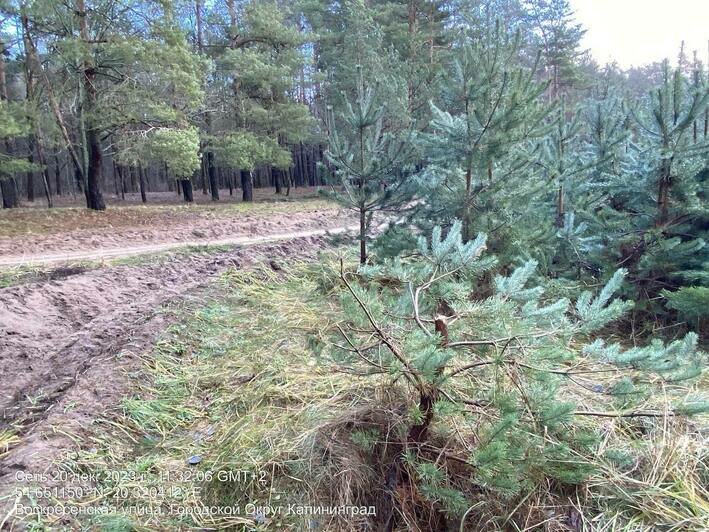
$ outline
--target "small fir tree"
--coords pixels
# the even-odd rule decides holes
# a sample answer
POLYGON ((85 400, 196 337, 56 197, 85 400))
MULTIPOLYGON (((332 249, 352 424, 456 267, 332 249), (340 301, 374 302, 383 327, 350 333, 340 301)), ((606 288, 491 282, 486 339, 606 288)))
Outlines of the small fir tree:
POLYGON ((388 117, 385 105, 379 102, 372 87, 366 86, 361 74, 354 105, 346 98, 344 111, 340 116, 340 124, 333 112, 329 113, 328 130, 329 147, 326 155, 328 160, 334 167, 340 190, 333 189, 329 195, 346 207, 357 212, 359 222, 360 264, 367 263, 367 246, 373 215, 378 212, 391 212, 400 208, 408 198, 405 187, 414 150, 411 133, 385 131, 385 121, 388 117))
POLYGON ((527 69, 520 62, 520 35, 508 33, 497 23, 483 35, 462 43, 456 50, 454 59, 442 79, 442 93, 439 104, 433 104, 433 119, 425 139, 429 164, 420 177, 421 192, 428 200, 421 218, 441 222, 456 217, 462 219, 464 240, 468 240, 478 231, 485 231, 495 238, 499 230, 519 222, 525 207, 531 203, 530 199, 544 187, 544 183, 536 180, 531 168, 533 147, 531 141, 542 137, 549 129, 547 121, 551 108, 539 102, 546 85, 535 81, 535 68, 527 69))

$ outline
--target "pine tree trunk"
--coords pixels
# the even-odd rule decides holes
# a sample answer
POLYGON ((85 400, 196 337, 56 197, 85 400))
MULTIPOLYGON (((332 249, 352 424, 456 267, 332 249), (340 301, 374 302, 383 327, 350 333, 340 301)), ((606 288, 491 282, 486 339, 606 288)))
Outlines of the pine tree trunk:
POLYGON ((466 242, 470 240, 472 228, 471 227, 472 223, 470 209, 472 189, 472 170, 469 166, 466 172, 465 181, 466 190, 464 200, 462 218, 462 231, 463 241, 466 242))
POLYGON ((564 192, 563 185, 560 185, 558 189, 557 202, 557 207, 556 226, 561 228, 564 224, 565 209, 564 202, 564 192))
POLYGON ((74 174, 74 183, 77 190, 81 193, 85 192, 84 191, 82 175, 83 175, 80 170, 80 169, 75 167, 74 174))
POLYGON ((58 153, 54 157, 55 166, 54 171, 55 169, 55 193, 58 197, 62 195, 62 182, 61 184, 62 178, 61 163, 58 153))
POLYGON ((672 184, 671 167, 672 159, 663 159, 660 170, 660 177, 658 185, 658 200, 657 198, 658 209, 656 221, 656 226, 659 227, 663 226, 668 220, 669 214, 669 197, 672 184))
MULTIPOLYGON (((26 175, 26 184, 27 198, 28 202, 34 202, 35 198, 34 187, 34 174, 33 170, 29 170, 26 175)), ((34 164, 34 142, 31 136, 28 139, 28 153, 27 160, 30 165, 34 164)))
POLYGON ((139 183, 141 199, 142 203, 147 203, 146 190, 145 173, 143 168, 141 164, 138 168, 139 178, 139 183))
POLYGON ((271 171, 275 188, 275 193, 280 195, 282 193, 281 178, 281 170, 276 168, 272 168, 271 171))
POLYGON ((241 170, 242 199, 244 202, 248 202, 253 201, 253 176, 251 171, 241 170))
MULTIPOLYGON (((100 135, 100 131, 97 127, 94 113, 97 103, 96 80, 96 70, 89 50, 85 55, 82 67, 83 72, 84 94, 86 111, 91 121, 86 130, 86 138, 88 153, 87 188, 86 193, 87 207, 94 210, 106 210, 105 202, 101 191, 102 169, 102 151, 100 135)), ((87 17, 87 12, 84 0, 75 0, 76 14, 79 19, 79 24, 81 39, 85 46, 89 46, 90 38, 87 17)))
POLYGON ((44 82, 46 95, 53 113, 54 114, 66 147, 70 155, 76 171, 81 177, 81 181, 83 181, 83 166, 73 145, 58 102, 52 87, 40 63, 34 42, 30 31, 28 18, 23 14, 21 18, 25 40, 25 48, 28 55, 29 65, 30 70, 41 77, 44 82))
MULTIPOLYGON (((225 177, 229 191, 229 195, 233 197, 234 183, 231 173, 227 172, 225 176, 225 177)), ((219 171, 222 176, 224 176, 224 172, 222 168, 220 168, 219 171)))
POLYGON ((212 201, 219 201, 219 188, 214 161, 214 156, 213 152, 209 151, 206 153, 207 159, 207 170, 211 191, 211 195, 212 201))
MULTIPOLYGON (((52 208, 52 203, 51 192, 49 186, 49 171, 43 147, 43 132, 34 113, 30 113, 30 120, 32 128, 32 134, 28 140, 30 159, 32 163, 33 151, 36 151, 38 162, 41 167, 41 173, 45 195, 47 202, 48 208, 52 208)), ((24 67, 26 86, 26 99, 30 106, 34 106, 35 96, 35 75, 32 66, 32 62, 34 58, 34 47, 29 35, 29 24, 23 8, 21 9, 22 33, 23 43, 26 51, 25 56, 24 67)), ((28 201, 34 201, 35 197, 33 171, 28 174, 28 201)))
POLYGON ((202 188, 202 194, 205 195, 209 194, 209 189, 206 169, 207 163, 206 159, 207 155, 206 153, 203 153, 201 162, 200 167, 200 173, 202 188))
POLYGON ((190 203, 194 201, 193 194, 193 190, 192 181, 189 179, 182 179, 181 182, 184 200, 185 202, 190 203))
POLYGON ((3 208, 6 209, 19 207, 19 200, 17 192, 17 187, 13 176, 8 178, 0 179, 0 189, 2 192, 3 208))
POLYGON ((125 179, 123 168, 121 165, 117 165, 117 170, 119 178, 120 194, 122 200, 125 200, 125 194, 126 190, 125 179))
MULTIPOLYGON (((13 177, 7 177, 5 178, 0 178, 0 192, 2 192, 2 204, 4 209, 11 208, 15 208, 19 206, 19 202, 17 194, 16 184, 13 177)), ((0 100, 7 101, 6 73, 5 72, 5 43, 0 40, 0 100)), ((12 155, 13 151, 11 142, 7 139, 4 144, 8 155, 12 155)))
POLYGON ((366 264, 367 259, 366 242, 366 210, 362 207, 360 207, 360 234, 359 232, 360 240, 360 264, 366 264))

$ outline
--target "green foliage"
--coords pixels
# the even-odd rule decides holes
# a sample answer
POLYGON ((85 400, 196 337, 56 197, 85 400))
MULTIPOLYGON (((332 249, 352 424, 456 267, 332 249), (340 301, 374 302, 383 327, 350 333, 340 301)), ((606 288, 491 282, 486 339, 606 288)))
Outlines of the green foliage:
MULTIPOLYGON (((26 111, 22 105, 17 103, 0 100, 0 141, 5 140, 19 138, 26 136, 30 130, 30 124, 27 118, 26 111)), ((0 179, 31 170, 35 167, 25 159, 8 155, 4 153, 0 153, 0 179)))
POLYGON ((645 371, 659 374, 668 382, 676 382, 697 377, 701 374, 706 364, 706 355, 697 349, 698 337, 696 333, 688 333, 683 339, 664 344, 661 340, 655 339, 647 346, 637 347, 625 350, 618 344, 605 345, 604 340, 598 339, 584 348, 586 354, 602 358, 605 361, 621 366, 629 366, 645 371))
POLYGON ((217 115, 203 136, 208 148, 214 151, 221 163, 230 167, 247 171, 267 165, 284 170, 290 168, 293 163, 287 143, 301 142, 311 137, 315 131, 314 122, 307 106, 292 97, 296 89, 297 75, 304 62, 301 48, 308 38, 306 33, 299 32, 289 20, 290 12, 286 6, 272 1, 262 2, 251 1, 245 3, 241 17, 224 21, 224 26, 230 29, 225 39, 221 41, 213 53, 216 69, 214 89, 208 98, 212 105, 228 109, 227 115, 217 115))
POLYGON ((171 174, 178 178, 188 178, 199 168, 200 162, 198 155, 199 151, 199 134, 195 127, 180 129, 161 128, 149 133, 145 149, 147 159, 165 163, 171 174))
MULTIPOLYGON (((481 257, 487 243, 484 234, 466 242, 462 235, 462 223, 455 220, 447 233, 437 226, 429 239, 420 236, 415 252, 373 265, 360 266, 357 277, 342 273, 347 290, 342 298, 345 319, 331 341, 331 355, 338 363, 383 374, 394 380, 407 380, 414 392, 408 409, 409 439, 425 428, 426 440, 407 440, 410 453, 401 458, 415 469, 422 493, 430 502, 455 515, 466 508, 466 487, 447 475, 446 470, 429 458, 439 453, 413 452, 422 442, 427 449, 445 440, 445 451, 469 453, 466 457, 474 484, 508 498, 528 492, 549 478, 564 484, 579 484, 595 470, 592 461, 598 438, 578 421, 579 406, 566 395, 567 386, 589 386, 576 380, 573 369, 588 364, 598 364, 601 374, 613 366, 623 375, 606 386, 592 385, 590 391, 615 397, 617 407, 625 408, 646 397, 651 385, 636 386, 634 381, 645 375, 661 375, 665 384, 696 378, 706 366, 706 355, 699 351, 695 333, 665 345, 658 340, 630 349, 605 345, 600 338, 584 346, 588 334, 608 325, 630 309, 632 303, 612 298, 622 287, 627 272, 619 269, 596 294, 583 291, 572 306, 566 298, 545 299, 543 287, 531 285, 537 264, 529 260, 507 274, 494 277, 492 295, 475 298, 479 277, 495 264, 481 257), (447 429, 449 423, 478 426, 475 446, 459 441, 447 429), (453 407, 462 400, 482 407, 484 413, 453 407), (432 398, 443 407, 431 408, 426 400, 432 398)), ((703 403, 695 402, 678 407, 677 414, 701 411, 703 403)))
POLYGON ((704 286, 685 286, 676 291, 672 292, 666 290, 661 293, 667 300, 667 307, 676 310, 680 316, 693 322, 696 322, 709 316, 709 288, 704 286))
MULTIPOLYGON (((378 211, 391 211, 402 206, 409 197, 406 189, 409 173, 408 166, 414 154, 411 132, 394 132, 385 130, 386 105, 378 100, 372 87, 366 85, 362 73, 357 88, 357 98, 353 105, 347 98, 345 102, 346 109, 341 115, 339 125, 333 112, 329 113, 328 128, 328 149, 326 156, 334 167, 341 191, 334 190, 330 195, 340 203, 358 213, 360 220, 360 241, 363 247, 367 239, 372 215, 378 211)), ((361 263, 365 262, 366 254, 362 246, 361 263)))
POLYGON ((236 131, 222 136, 207 137, 208 148, 212 150, 223 163, 234 168, 249 170, 253 170, 258 166, 268 164, 276 168, 288 168, 292 163, 292 157, 290 152, 280 146, 271 138, 257 135, 247 131, 236 131))
POLYGON ((549 131, 545 120, 552 109, 539 99, 546 87, 535 80, 535 70, 523 67, 519 61, 520 36, 508 33, 498 24, 487 27, 482 35, 463 40, 456 49, 451 63, 444 71, 441 94, 432 105, 433 118, 427 134, 423 137, 427 158, 427 166, 419 175, 420 192, 428 199, 418 219, 429 229, 431 223, 448 223, 453 218, 463 219, 465 239, 480 231, 488 232, 494 248, 498 247, 498 237, 505 228, 523 222, 525 217, 534 214, 524 209, 535 203, 531 200, 544 189, 545 182, 536 180, 532 157, 536 148, 532 142, 549 131))

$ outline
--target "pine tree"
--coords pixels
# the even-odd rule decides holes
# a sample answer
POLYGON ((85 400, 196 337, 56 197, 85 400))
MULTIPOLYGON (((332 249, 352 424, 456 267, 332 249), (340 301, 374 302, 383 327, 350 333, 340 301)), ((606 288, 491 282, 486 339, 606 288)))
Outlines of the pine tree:
POLYGON ((259 166, 268 166, 273 169, 277 192, 280 190, 284 173, 293 163, 290 151, 285 145, 304 141, 314 133, 313 122, 307 106, 292 99, 297 73, 303 66, 303 57, 300 49, 306 39, 288 19, 288 10, 275 2, 249 2, 240 7, 232 0, 228 4, 227 34, 223 36, 220 52, 215 58, 217 68, 215 77, 221 86, 212 101, 227 111, 218 119, 214 119, 210 125, 212 132, 205 136, 207 149, 215 154, 218 162, 241 171, 243 199, 249 202, 252 198, 252 171, 259 166))
MULTIPOLYGON (((584 416, 651 417, 665 414, 647 409, 632 410, 634 402, 643 401, 653 390, 650 384, 635 386, 633 382, 653 383, 652 374, 663 382, 696 379, 706 366, 706 355, 697 350, 697 335, 690 333, 683 339, 666 344, 658 340, 631 349, 590 340, 595 333, 627 312, 633 303, 613 298, 624 282, 627 272, 619 269, 596 294, 585 291, 574 301, 546 296, 536 274, 536 262, 526 261, 506 275, 494 276, 491 296, 470 298, 479 291, 479 280, 496 262, 483 256, 487 241, 484 234, 464 243, 461 222, 454 222, 445 236, 440 227, 435 227, 430 238, 420 237, 416 251, 374 266, 361 266, 357 272, 341 271, 343 320, 335 326, 328 351, 339 366, 348 365, 360 375, 385 375, 383 384, 392 394, 403 393, 405 426, 381 436, 387 448, 402 449, 396 463, 390 466, 387 481, 401 503, 391 512, 409 522, 439 523, 433 528, 441 528, 446 516, 460 516, 472 503, 468 497, 481 490, 508 498, 525 492, 552 479, 561 484, 579 484, 592 472, 598 440, 576 420, 584 416), (572 386, 595 393, 606 410, 596 411, 568 400, 564 388, 572 386), (587 380, 596 372, 616 371, 615 381, 600 386, 587 380), (415 504, 419 494, 429 501, 429 506, 415 504), (593 370, 577 369, 591 363, 593 370)), ((706 408, 679 393, 674 412, 678 415, 706 408)))
POLYGON ((579 70, 577 62, 582 53, 580 49, 580 43, 585 31, 580 24, 576 23, 573 18, 573 12, 568 0, 525 0, 524 4, 533 32, 543 51, 543 66, 551 83, 551 96, 555 98, 567 91, 579 80, 579 70))
POLYGON ((707 214, 702 181, 709 145, 709 140, 699 133, 695 124, 702 118, 709 101, 709 89, 701 78, 690 81, 678 70, 671 72, 666 65, 663 83, 638 104, 626 124, 634 134, 630 141, 623 144, 624 150, 613 155, 614 163, 604 169, 606 199, 590 220, 599 222, 595 230, 605 236, 615 254, 610 257, 615 263, 630 270, 641 310, 654 311, 650 302, 656 299, 662 289, 671 290, 687 285, 706 286, 703 273, 707 262, 706 227, 707 214))
POLYGON ((348 208, 357 212, 359 220, 360 262, 364 265, 367 261, 367 242, 373 215, 378 212, 390 212, 401 207, 408 198, 405 187, 414 150, 411 134, 385 131, 385 120, 388 116, 385 104, 379 101, 373 88, 365 85, 364 78, 360 75, 356 101, 352 104, 345 98, 346 111, 340 116, 340 124, 332 111, 328 121, 329 146, 326 156, 335 169, 335 174, 342 189, 329 195, 348 208))
POLYGON ((549 130, 548 117, 552 108, 539 102, 546 86, 535 81, 535 68, 527 69, 520 64, 520 36, 507 33, 497 22, 480 37, 473 37, 456 48, 454 60, 447 70, 442 81, 443 90, 439 103, 432 106, 434 117, 425 138, 429 165, 421 175, 422 195, 428 198, 427 212, 420 218, 437 221, 458 217, 462 220, 464 237, 468 239, 478 230, 484 230, 497 240, 497 232, 520 222, 525 206, 530 206, 530 199, 544 187, 544 183, 533 178, 532 166, 536 142, 549 130))
MULTIPOLYGON (((22 138, 30 133, 31 128, 24 105, 0 99, 0 141, 8 148, 10 139, 22 138)), ((32 170, 34 166, 23 157, 14 156, 10 153, 0 153, 0 181, 3 185, 3 205, 7 207, 17 206, 13 200, 16 196, 15 184, 12 180, 14 175, 32 170)))
MULTIPOLYGON (((184 34, 179 27, 173 2, 149 2, 145 7, 150 19, 148 24, 131 16, 131 10, 118 10, 112 2, 95 2, 88 9, 84 0, 75 0, 73 4, 58 6, 44 0, 14 7, 19 14, 21 8, 26 20, 27 47, 36 53, 37 46, 32 40, 38 36, 50 43, 55 53, 53 59, 68 72, 78 72, 78 78, 72 80, 80 106, 76 122, 80 148, 75 154, 65 121, 54 96, 50 96, 55 115, 78 173, 84 181, 87 207, 98 210, 105 208, 102 190, 102 170, 105 150, 104 139, 111 136, 120 148, 116 158, 126 157, 125 151, 145 151, 156 133, 164 141, 166 135, 172 135, 171 148, 163 155, 171 157, 170 164, 181 169, 194 163, 195 147, 188 133, 187 115, 200 105, 203 95, 199 80, 207 66, 188 50, 184 34), (76 32, 66 32, 67 22, 76 32), (189 141, 175 149, 181 141, 189 141)), ((53 95, 52 81, 36 59, 31 65, 36 79, 41 80, 48 95, 53 95)), ((153 153, 154 159, 167 162, 158 151, 153 153)))

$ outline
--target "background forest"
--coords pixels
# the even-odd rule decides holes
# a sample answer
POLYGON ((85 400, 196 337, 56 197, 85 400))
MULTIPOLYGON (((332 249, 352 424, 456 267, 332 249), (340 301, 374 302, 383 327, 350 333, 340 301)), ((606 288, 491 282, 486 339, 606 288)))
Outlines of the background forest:
MULTIPOLYGON (((275 464, 291 476, 306 479, 307 488, 283 485, 283 490, 336 505, 377 506, 377 515, 367 521, 332 517, 324 529, 528 530, 549 521, 549 529, 702 530, 707 524, 705 341, 709 316, 709 69, 705 55, 681 48, 671 61, 629 69, 597 64, 581 46, 583 33, 567 0, 0 0, 0 191, 6 209, 19 207, 21 202, 51 208, 60 196, 85 196, 86 207, 98 211, 117 206, 127 194, 172 191, 191 203, 197 193, 218 202, 226 190, 252 202, 254 188, 272 187, 286 197, 296 187, 323 186, 322 193, 357 216, 357 268, 351 255, 322 257, 286 279, 233 279, 249 309, 258 289, 270 306, 288 300, 293 308, 275 308, 306 330, 309 354, 318 366, 345 372, 352 382, 326 383, 318 370, 306 380, 295 357, 281 369, 306 388, 317 405, 310 414, 279 418, 264 459, 246 452, 236 425, 218 430, 220 458, 211 465, 227 468, 229 453, 275 464), (327 403, 341 407, 341 417, 323 422, 327 403), (309 451, 309 470, 294 457, 309 451)), ((254 354, 274 341, 263 316, 254 320, 254 354)), ((214 501, 256 497, 254 494, 207 490, 214 501)), ((259 419, 254 406, 243 406, 253 424, 259 419)), ((235 415, 225 400, 221 420, 235 415)))
POLYGON ((707 305, 704 240, 708 125, 706 68, 700 55, 680 49, 676 68, 660 62, 628 71, 596 64, 579 46, 584 30, 575 22, 568 2, 560 0, 519 1, 243 2, 5 2, 2 6, 0 81, 3 150, 0 182, 4 209, 43 197, 50 207, 54 196, 85 194, 87 208, 105 209, 104 193, 120 196, 174 188, 191 202, 194 186, 218 201, 220 188, 240 188, 244 201, 252 199, 252 187, 274 186, 277 193, 295 186, 344 183, 343 200, 361 214, 363 235, 373 212, 397 209, 423 230, 460 218, 465 241, 481 231, 488 235, 490 248, 505 265, 517 257, 534 258, 551 277, 601 275, 612 265, 628 269, 638 312, 672 314, 672 321, 701 326, 707 305))

